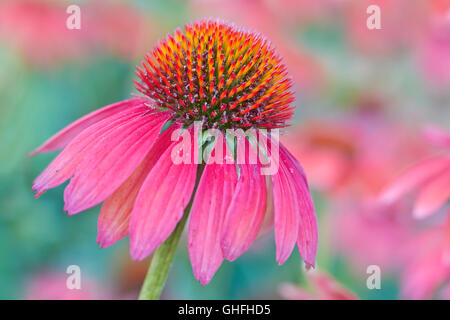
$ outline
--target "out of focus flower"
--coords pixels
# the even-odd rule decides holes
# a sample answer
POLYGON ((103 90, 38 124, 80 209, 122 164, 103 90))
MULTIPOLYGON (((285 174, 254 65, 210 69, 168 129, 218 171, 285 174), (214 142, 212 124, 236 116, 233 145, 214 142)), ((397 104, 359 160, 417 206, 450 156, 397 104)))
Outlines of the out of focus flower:
POLYGON ((80 5, 80 11, 81 29, 67 29, 66 21, 70 15, 65 11, 71 3, 67 3, 48 0, 5 0, 0 3, 0 37, 12 46, 31 64, 40 66, 49 67, 71 59, 82 59, 95 50, 101 50, 109 52, 122 58, 131 59, 136 58, 138 54, 143 54, 145 48, 153 38, 152 31, 153 29, 147 19, 130 5, 114 1, 93 1, 80 5))
POLYGON ((330 121, 310 121, 290 135, 286 135, 283 140, 296 157, 301 157, 303 165, 308 173, 311 184, 316 188, 323 191, 332 191, 347 183, 350 178, 354 173, 354 165, 357 149, 357 143, 358 135, 352 128, 344 124, 330 121))
POLYGON ((436 15, 433 20, 430 28, 419 47, 419 57, 422 68, 425 74, 433 85, 443 88, 448 88, 450 84, 450 5, 445 15, 440 16, 436 15))
MULTIPOLYGON (((148 256, 168 238, 184 215, 187 206, 192 201, 188 240, 190 257, 196 278, 203 284, 208 283, 224 259, 234 260, 250 247, 261 229, 267 210, 272 211, 267 205, 268 193, 273 193, 274 224, 277 262, 281 264, 288 258, 296 243, 306 264, 314 265, 317 246, 317 222, 305 175, 299 162, 280 143, 279 148, 279 170, 273 174, 268 188, 265 176, 260 173, 261 163, 226 164, 206 163, 202 172, 193 160, 176 165, 172 156, 181 153, 180 143, 171 139, 172 133, 181 128, 195 136, 194 122, 199 122, 202 129, 214 129, 224 132, 228 128, 243 129, 252 128, 261 134, 261 129, 272 129, 286 126, 293 113, 293 94, 289 89, 291 84, 284 66, 267 40, 259 34, 246 31, 224 22, 209 20, 203 20, 186 26, 184 32, 179 29, 162 41, 137 69, 140 81, 135 84, 144 97, 134 98, 105 107, 86 116, 70 125, 44 143, 35 153, 64 149, 34 182, 33 188, 37 196, 71 178, 64 194, 65 211, 72 215, 104 202, 100 213, 98 229, 98 241, 104 248, 129 234, 131 257, 140 260, 148 256)), ((261 151, 271 157, 271 147, 278 142, 268 139, 261 151)), ((223 142, 219 140, 214 142, 214 151, 223 142)))
POLYGON ((427 229, 414 239, 412 246, 414 249, 414 254, 408 264, 405 271, 402 275, 401 284, 401 293, 402 297, 410 299, 428 299, 433 298, 437 294, 440 287, 450 283, 450 211, 443 225, 427 229))
POLYGON ((67 282, 69 275, 55 272, 44 272, 46 273, 35 274, 28 284, 25 293, 26 299, 33 300, 88 300, 107 299, 107 296, 101 296, 98 285, 93 281, 84 277, 83 278, 80 288, 69 289, 67 282))
POLYGON ((66 20, 68 16, 66 13, 66 8, 62 3, 58 3, 54 1, 42 0, 31 1, 31 0, 8 0, 0 2, 0 37, 4 39, 17 49, 26 60, 33 64, 49 66, 69 57, 79 56, 84 52, 83 39, 85 35, 84 31, 76 30, 69 30, 66 26, 66 20))
POLYGON ((384 208, 383 212, 373 210, 369 207, 360 204, 354 205, 342 205, 333 204, 333 210, 328 218, 331 226, 331 245, 336 252, 339 252, 347 258, 351 268, 359 275, 366 275, 366 268, 370 265, 377 265, 382 269, 384 273, 394 273, 400 271, 412 254, 410 242, 414 238, 413 227, 409 215, 405 214, 406 211, 402 205, 397 205, 396 207, 384 208))
POLYGON ((303 288, 290 283, 284 283, 280 285, 279 290, 281 296, 286 299, 293 300, 358 300, 359 298, 351 291, 338 282, 338 281, 328 274, 324 272, 316 270, 310 270, 306 272, 306 276, 310 289, 303 288))
POLYGON ((345 1, 344 7, 347 25, 347 30, 350 40, 354 47, 362 51, 366 54, 384 54, 399 50, 412 45, 419 37, 425 29, 428 16, 426 14, 428 7, 426 1, 416 0, 361 0, 359 1, 345 1), (379 7, 381 29, 369 29, 367 26, 367 21, 370 15, 367 10, 371 5, 375 5, 379 7))
POLYGON ((448 149, 444 153, 427 158, 413 165, 390 183, 381 194, 381 202, 388 204, 392 203, 412 192, 419 193, 415 202, 413 214, 417 218, 423 218, 427 217, 435 212, 445 204, 450 199, 450 149, 449 147, 450 135, 441 130, 435 128, 427 130, 426 134, 431 141, 442 145, 448 149))
POLYGON ((366 201, 376 197, 384 185, 406 164, 424 153, 428 148, 423 140, 412 135, 413 131, 408 127, 390 119, 380 110, 365 110, 342 120, 330 120, 310 121, 305 125, 293 130, 292 134, 282 137, 283 142, 287 145, 296 157, 302 160, 312 185, 320 190, 336 196, 346 195, 366 201))
POLYGON ((148 49, 157 37, 156 28, 148 18, 126 1, 122 2, 118 1, 95 0, 87 3, 86 7, 82 7, 85 23, 83 27, 88 34, 89 44, 92 47, 110 53, 124 59, 139 59, 148 49))

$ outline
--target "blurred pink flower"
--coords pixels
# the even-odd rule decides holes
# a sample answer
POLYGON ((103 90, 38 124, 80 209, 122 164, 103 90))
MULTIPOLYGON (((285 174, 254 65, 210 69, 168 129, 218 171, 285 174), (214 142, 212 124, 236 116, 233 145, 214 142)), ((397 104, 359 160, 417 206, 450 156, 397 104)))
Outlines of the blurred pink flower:
POLYGON ((293 300, 358 300, 359 298, 352 292, 346 288, 330 275, 318 270, 310 270, 306 272, 307 282, 311 288, 309 290, 290 283, 284 283, 279 286, 279 291, 281 296, 286 299, 293 300))
POLYGON ((81 10, 81 29, 69 30, 66 26, 66 21, 69 16, 65 9, 71 4, 47 0, 5 0, 0 3, 0 37, 16 49, 30 64, 45 67, 49 67, 68 60, 74 59, 81 60, 96 49, 112 53, 122 58, 131 59, 143 54, 149 44, 155 37, 154 31, 148 19, 130 5, 114 1, 94 1, 79 5, 81 10))
POLYGON ((450 140, 450 134, 435 128, 431 129, 429 127, 425 133, 431 142, 443 145, 446 149, 444 153, 427 158, 413 165, 396 178, 385 188, 381 194, 380 199, 382 203, 389 204, 394 202, 412 192, 419 193, 415 202, 413 214, 417 218, 423 218, 427 217, 435 212, 445 204, 450 198, 450 149, 448 144, 450 140))
POLYGON ((376 211, 369 207, 352 203, 348 205, 339 205, 334 204, 333 211, 328 217, 331 228, 331 236, 330 243, 334 250, 343 254, 348 260, 352 269, 360 276, 366 275, 366 268, 370 265, 377 265, 386 273, 392 273, 400 271, 405 264, 412 253, 410 242, 414 236, 414 230, 406 210, 401 206, 387 208, 383 208, 383 211, 376 211))
POLYGON ((369 201, 376 197, 384 185, 407 163, 427 152, 428 148, 424 140, 413 135, 414 131, 410 128, 396 121, 391 120, 380 110, 364 110, 341 120, 313 120, 300 127, 294 129, 290 135, 283 136, 282 140, 299 160, 301 159, 313 187, 326 192, 331 195, 337 197, 347 196, 360 199, 364 202, 369 201))
POLYGON ((45 0, 5 0, 0 3, 0 37, 13 45, 30 63, 38 65, 49 66, 68 58, 84 54, 83 39, 85 35, 84 31, 76 30, 70 30, 66 28, 66 20, 68 16, 66 12, 66 7, 61 3, 45 0))
POLYGON ((158 28, 153 24, 151 19, 139 11, 129 3, 121 1, 101 0, 87 2, 86 7, 81 7, 85 16, 85 22, 84 27, 89 35, 90 46, 94 47, 113 54, 124 59, 137 59, 143 56, 157 39, 157 34, 158 28))
POLYGON ((427 13, 429 6, 426 1, 416 0, 359 0, 357 1, 345 1, 344 7, 345 13, 345 20, 347 24, 347 32, 351 42, 355 48, 362 51, 366 54, 383 54, 413 46, 421 36, 425 30, 428 17, 427 13), (381 29, 368 29, 367 24, 368 17, 367 8, 371 5, 377 5, 380 9, 380 13, 381 29))
POLYGON ((67 285, 67 280, 70 275, 61 273, 51 272, 47 272, 34 275, 32 279, 28 282, 25 294, 26 299, 33 300, 89 300, 106 299, 107 297, 100 294, 99 288, 95 282, 83 276, 80 289, 69 289, 67 285))
POLYGON ((207 284, 225 259, 233 261, 249 248, 261 230, 267 212, 268 198, 273 197, 274 225, 277 261, 281 264, 287 260, 296 244, 305 262, 314 266, 318 240, 316 217, 305 174, 300 164, 283 145, 269 139, 262 150, 270 157, 275 142, 279 148, 278 172, 271 175, 269 185, 260 171, 262 164, 244 164, 206 163, 196 190, 198 167, 192 156, 187 163, 174 163, 173 156, 183 152, 179 141, 172 141, 171 134, 183 127, 190 134, 189 139, 198 139, 193 130, 216 129, 223 133, 229 128, 246 129, 250 127, 261 133, 260 129, 271 129, 285 126, 293 113, 292 103, 293 97, 285 68, 269 43, 259 35, 221 21, 203 20, 186 26, 184 35, 180 28, 158 45, 137 70, 141 82, 136 82, 137 89, 145 95, 116 103, 98 110, 76 121, 52 137, 32 154, 64 149, 34 182, 33 186, 36 196, 71 179, 64 192, 65 210, 71 216, 103 202, 98 225, 98 241, 104 248, 129 234, 131 258, 140 260, 148 256, 171 235, 192 199, 188 238, 189 251, 195 277, 203 284, 207 284), (225 62, 247 49, 258 53, 247 57, 251 61, 236 59, 230 64, 225 62), (211 71, 215 63, 222 76, 214 78, 211 71), (252 63, 258 67, 242 72, 252 63), (194 129, 194 121, 201 123, 201 128, 194 129), (204 90, 210 93, 216 91, 216 97, 204 94, 204 90), (197 57, 192 59, 194 43, 197 57), (209 79, 208 84, 202 85, 203 79, 209 79), (172 122, 165 131, 161 129, 172 122))
POLYGON ((428 299, 433 298, 438 292, 438 288, 450 283, 450 211, 443 225, 431 228, 424 231, 415 238, 412 244, 414 251, 403 275, 401 281, 401 296, 410 299, 428 299))
POLYGON ((432 84, 445 89, 449 87, 450 83, 450 3, 447 10, 444 15, 436 15, 433 20, 430 29, 425 36, 424 39, 419 47, 419 60, 424 73, 432 84))
POLYGON ((282 137, 284 142, 298 159, 301 159, 309 178, 311 185, 319 190, 328 192, 334 190, 347 183, 353 173, 357 147, 356 140, 359 138, 352 128, 342 123, 331 121, 318 121, 313 120, 307 122, 304 126, 300 127, 290 134, 282 137))

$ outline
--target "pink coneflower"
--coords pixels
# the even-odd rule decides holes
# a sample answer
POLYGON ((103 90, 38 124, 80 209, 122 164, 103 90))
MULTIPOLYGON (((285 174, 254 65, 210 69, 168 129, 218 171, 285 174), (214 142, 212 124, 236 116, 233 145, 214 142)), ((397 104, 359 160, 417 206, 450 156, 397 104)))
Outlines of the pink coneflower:
POLYGON ((84 30, 70 30, 66 28, 66 20, 68 16, 66 12, 66 6, 52 1, 42 0, 38 1, 22 0, 5 0, 0 3, 0 37, 4 43, 10 44, 16 50, 29 62, 33 65, 45 66, 49 66, 66 59, 69 57, 80 56, 85 52, 84 40, 86 35, 84 30))
POLYGON ((333 203, 333 212, 327 216, 326 224, 330 226, 330 242, 333 252, 337 252, 344 256, 350 268, 355 272, 358 277, 367 277, 366 269, 370 265, 378 265, 382 269, 384 274, 392 274, 402 269, 405 265, 411 254, 411 241, 414 237, 414 229, 411 223, 411 217, 405 210, 403 203, 399 205, 385 208, 381 211, 376 211, 369 205, 360 205, 356 200, 352 200, 349 204, 339 204, 333 203))
POLYGON ((94 300, 112 298, 102 294, 97 283, 91 279, 84 277, 80 287, 72 288, 68 287, 67 282, 70 275, 51 271, 47 271, 34 275, 28 282, 25 291, 25 298, 29 300, 94 300))
POLYGON ((443 89, 449 88, 450 80, 450 5, 447 1, 447 7, 436 12, 430 16, 430 27, 423 40, 418 47, 418 59, 422 70, 431 84, 443 89))
MULTIPOLYGON (((103 248, 130 234, 130 255, 135 259, 143 259, 154 251, 185 221, 186 212, 192 205, 189 230, 189 251, 195 277, 203 284, 207 284, 224 259, 234 260, 250 247, 259 232, 265 216, 272 210, 265 200, 273 196, 274 224, 277 262, 281 264, 288 258, 296 242, 306 264, 314 265, 317 243, 317 223, 305 175, 301 166, 283 146, 279 145, 279 170, 268 179, 260 173, 261 163, 249 164, 183 163, 175 164, 172 156, 180 151, 179 142, 173 141, 170 136, 180 128, 189 133, 194 132, 194 122, 201 123, 201 130, 216 129, 221 132, 228 128, 241 129, 272 129, 286 126, 293 113, 291 85, 284 66, 269 42, 260 35, 220 21, 204 20, 185 26, 184 32, 179 29, 162 41, 136 70, 140 80, 136 82, 137 89, 145 96, 130 99, 105 107, 86 116, 65 128, 42 145, 34 153, 64 149, 34 182, 33 189, 38 195, 70 179, 64 193, 65 209, 70 216, 103 202, 98 225, 98 241, 103 248)), ((158 265, 161 260, 154 257, 152 264, 158 265)), ((269 139, 266 146, 278 143, 269 139)), ((266 155, 273 156, 267 148, 266 155)), ((170 238, 165 244, 172 245, 170 238)))
POLYGON ((311 270, 306 273, 306 277, 310 288, 306 289, 290 283, 282 283, 279 288, 280 295, 284 298, 291 300, 358 300, 359 298, 351 291, 345 287, 330 275, 321 271, 311 270))
POLYGON ((401 297, 411 299, 429 299, 439 295, 439 289, 450 283, 450 209, 449 211, 446 220, 440 225, 428 229, 420 233, 415 239, 412 244, 414 252, 403 274, 401 281, 401 297))
POLYGON ((100 49, 126 59, 133 59, 144 51, 143 49, 147 44, 142 39, 152 38, 152 27, 142 14, 130 5, 122 2, 114 1, 97 1, 80 4, 81 16, 81 29, 75 29, 71 30, 66 27, 66 21, 69 15, 66 11, 70 3, 65 4, 59 1, 43 0, 5 0, 0 2, 0 38, 20 53, 26 61, 34 66, 49 67, 68 60, 84 58, 96 49, 100 49), (128 41, 122 41, 126 37, 128 41))
POLYGON ((418 218, 423 218, 427 217, 435 212, 445 204, 450 198, 450 134, 441 129, 429 127, 425 133, 431 143, 444 147, 444 152, 427 158, 413 165, 406 170, 386 187, 381 194, 381 201, 385 203, 390 203, 394 202, 408 194, 414 192, 419 193, 415 202, 413 214, 418 218))

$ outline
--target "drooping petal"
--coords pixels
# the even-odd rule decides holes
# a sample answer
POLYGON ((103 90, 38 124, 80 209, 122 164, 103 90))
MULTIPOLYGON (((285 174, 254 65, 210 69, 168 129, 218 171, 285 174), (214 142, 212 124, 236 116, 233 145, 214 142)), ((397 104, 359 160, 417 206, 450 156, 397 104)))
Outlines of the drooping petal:
POLYGON ((129 234, 129 220, 138 194, 147 176, 162 154, 167 149, 171 142, 170 136, 175 126, 173 126, 161 134, 150 151, 140 165, 126 181, 109 197, 104 202, 101 209, 98 221, 98 230, 97 243, 101 243, 101 247, 104 248, 111 245, 125 236, 129 234))
POLYGON ((412 191, 450 166, 450 157, 446 156, 436 156, 423 161, 415 165, 401 175, 381 193, 380 200, 383 203, 390 204, 406 194, 412 191))
POLYGON ((267 190, 266 199, 266 210, 264 214, 264 220, 259 233, 257 237, 261 237, 265 235, 273 229, 274 223, 274 214, 273 193, 273 187, 272 180, 271 178, 266 176, 266 192, 267 190))
POLYGON ((113 130, 127 123, 132 119, 139 117, 149 111, 148 107, 144 106, 138 106, 126 110, 114 115, 95 124, 86 129, 73 139, 69 144, 50 164, 35 180, 33 184, 33 191, 36 191, 36 198, 47 190, 59 185, 73 176, 76 168, 91 150, 93 146, 105 136, 113 130))
POLYGON ((225 215, 233 196, 237 181, 236 167, 233 165, 211 163, 206 165, 199 184, 194 200, 191 212, 188 237, 189 254, 195 277, 199 280, 202 285, 209 283, 214 274, 220 266, 223 260, 223 256, 221 246, 221 233, 223 221, 225 215))
POLYGON ((448 169, 436 177, 429 181, 420 192, 415 204, 414 211, 414 216, 417 218, 424 218, 428 216, 436 211, 447 202, 450 198, 450 169, 448 169))
POLYGON ((182 217, 185 209, 191 198, 195 183, 197 172, 197 165, 193 163, 185 164, 184 163, 176 164, 172 161, 172 150, 178 147, 179 142, 173 142, 169 148, 164 152, 145 180, 140 190, 134 205, 130 220, 130 253, 133 259, 140 260, 152 253, 157 247, 169 237, 182 217))
POLYGON ((140 117, 133 119, 127 123, 110 131, 106 136, 93 147, 82 161, 77 167, 74 176, 64 191, 65 209, 70 216, 87 209, 100 203, 112 194, 133 172, 139 165, 145 157, 158 137, 162 127, 169 118, 169 114, 165 112, 159 112, 144 115, 140 117))
POLYGON ((143 105, 147 100, 140 98, 132 98, 109 105, 90 113, 75 121, 54 135, 31 153, 30 156, 40 153, 44 153, 54 151, 64 147, 79 134, 85 129, 94 124, 126 109, 134 106, 143 105))
POLYGON ((226 214, 223 228, 222 241, 222 247, 224 258, 231 261, 238 257, 249 248, 257 236, 263 223, 266 209, 266 187, 265 176, 261 174, 259 165, 245 165, 240 165, 240 176, 231 202, 226 214))
POLYGON ((301 165, 289 152, 284 146, 280 144, 280 160, 281 167, 285 167, 288 174, 295 188, 296 196, 298 202, 300 218, 300 223, 298 235, 297 244, 300 254, 307 264, 313 266, 315 265, 315 260, 318 244, 318 229, 317 220, 312 199, 304 170, 301 165))
POLYGON ((289 152, 284 146, 271 136, 269 135, 266 148, 270 155, 271 162, 278 166, 278 171, 272 175, 273 187, 273 196, 275 216, 274 220, 277 262, 281 265, 288 258, 296 242, 301 255, 307 265, 314 266, 318 242, 318 233, 317 220, 309 189, 304 171, 300 164, 289 152), (279 151, 274 153, 274 149, 279 151))
POLYGON ((291 182, 284 166, 280 166, 277 173, 272 176, 273 182, 274 217, 275 240, 276 246, 276 260, 280 265, 284 263, 290 255, 294 247, 297 240, 299 227, 299 206, 295 189, 291 182))

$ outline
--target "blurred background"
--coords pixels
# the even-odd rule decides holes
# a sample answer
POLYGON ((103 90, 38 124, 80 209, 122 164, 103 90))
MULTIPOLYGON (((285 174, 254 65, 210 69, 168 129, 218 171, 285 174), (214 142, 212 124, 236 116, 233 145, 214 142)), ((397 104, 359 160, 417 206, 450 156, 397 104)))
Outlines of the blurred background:
MULTIPOLYGON (((264 34, 273 41, 294 80, 297 106, 294 121, 282 139, 305 167, 312 190, 319 221, 319 251, 316 271, 306 273, 297 249, 282 267, 276 264, 273 235, 258 239, 250 249, 233 263, 224 263, 209 285, 202 287, 193 276, 185 242, 180 246, 163 295, 166 299, 327 299, 341 298, 380 299, 450 299, 450 231, 448 194, 433 214, 421 219, 413 218, 413 207, 417 195, 413 192, 388 205, 379 203, 379 195, 401 173, 430 156, 450 153, 450 138, 444 136, 450 125, 450 1, 444 0, 175 0, 92 1, 22 0, 1 0, 0 9, 0 299, 136 299, 149 262, 133 262, 129 259, 127 238, 106 249, 101 249, 95 244, 99 206, 69 218, 63 214, 63 186, 53 189, 35 201, 31 189, 32 181, 54 157, 54 153, 29 158, 28 154, 54 133, 88 112, 128 97, 136 91, 133 86, 135 67, 160 39, 176 28, 203 17, 219 17, 264 34), (81 266, 82 290, 66 290, 66 270, 69 265, 81 266), (67 7, 73 3, 81 7, 81 30, 66 29, 67 7), (381 29, 369 30, 366 25, 368 5, 377 4, 381 10, 381 29), (377 265, 381 273, 381 289, 369 289, 367 267, 377 265)), ((450 185, 448 180, 440 190, 450 185)))

